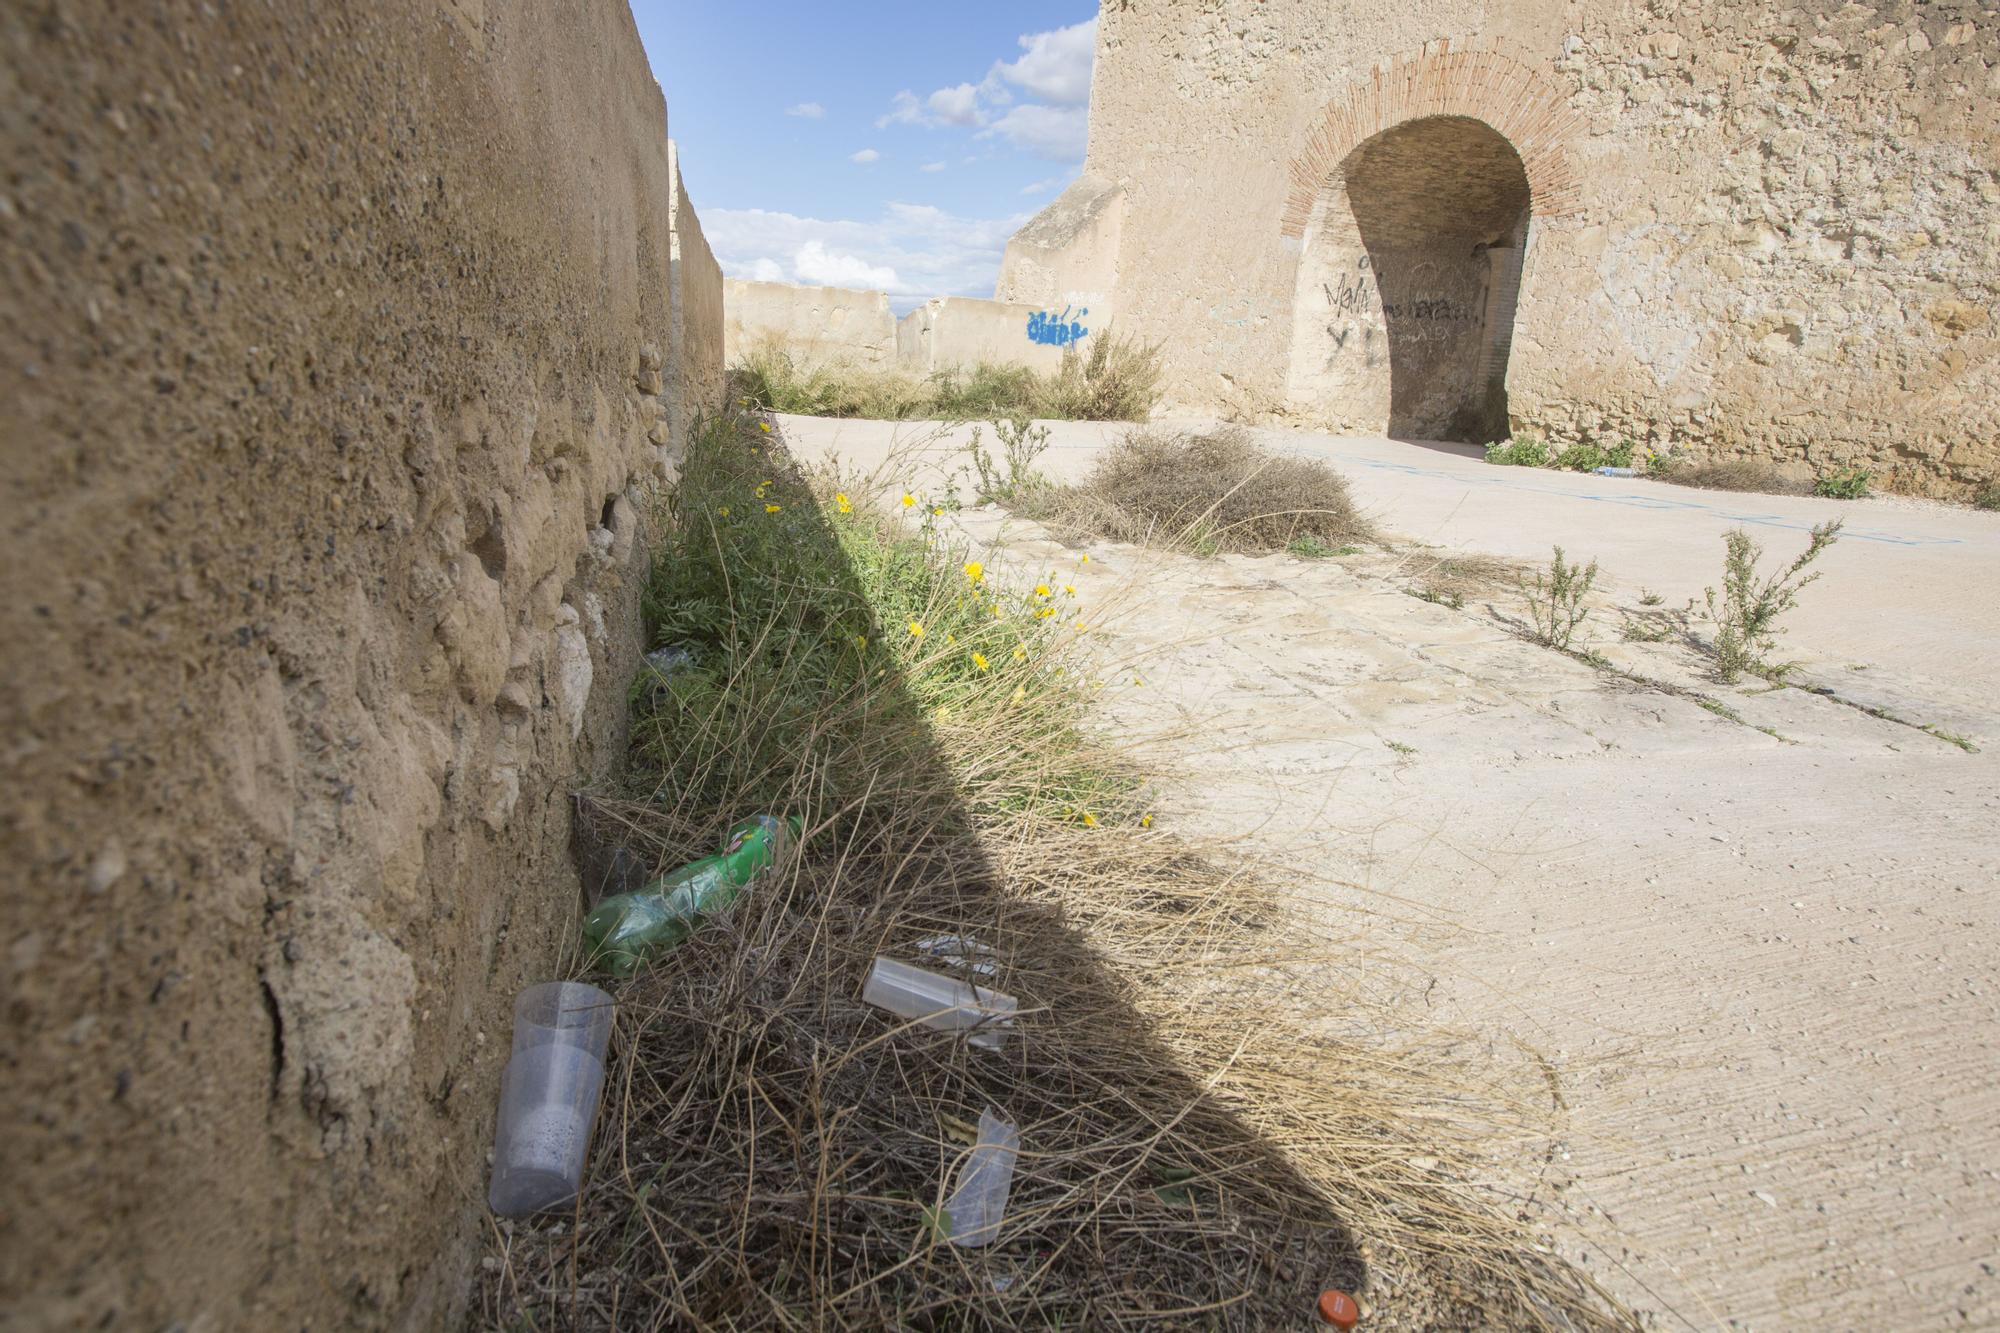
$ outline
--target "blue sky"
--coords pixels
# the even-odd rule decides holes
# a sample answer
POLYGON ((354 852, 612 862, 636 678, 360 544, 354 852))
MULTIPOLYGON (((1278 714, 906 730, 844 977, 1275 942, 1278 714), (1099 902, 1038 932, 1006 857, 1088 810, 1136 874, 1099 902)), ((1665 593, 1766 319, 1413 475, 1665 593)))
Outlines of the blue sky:
POLYGON ((668 0, 631 0, 654 73, 665 92, 690 194, 716 256, 730 276, 885 289, 900 312, 931 295, 991 295, 1005 239, 1072 180, 1082 165, 1096 8, 1092 0, 1021 0, 1003 5, 914 3, 835 4, 772 0, 726 5, 668 0))

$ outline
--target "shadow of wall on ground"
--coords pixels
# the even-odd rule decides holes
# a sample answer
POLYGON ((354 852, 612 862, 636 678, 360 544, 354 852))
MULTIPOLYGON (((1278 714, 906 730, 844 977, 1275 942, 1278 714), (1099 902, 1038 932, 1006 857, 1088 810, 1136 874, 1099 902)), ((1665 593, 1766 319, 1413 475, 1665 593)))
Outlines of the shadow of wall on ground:
MULTIPOLYGON (((1362 1288, 1367 1266, 1337 1203, 1296 1170, 1157 1035, 1128 975, 1109 967, 1075 919, 1075 905, 1006 874, 989 852, 920 697, 887 665, 866 700, 828 712, 786 752, 804 778, 790 793, 811 822, 795 872, 704 929, 622 990, 618 1053, 595 1153, 594 1186, 558 1232, 510 1226, 498 1237, 481 1298, 491 1325, 530 1315, 580 1329, 625 1326, 999 1327, 1181 1322, 1245 1330, 1306 1320, 1322 1287, 1362 1288), (1019 998, 1021 1030, 998 1051, 970 1049, 956 1037, 898 1023, 859 1000, 870 959, 878 952, 921 963, 915 941, 940 934, 974 936, 993 950, 993 986, 1019 998), (1020 1125, 1022 1153, 1001 1241, 979 1251, 927 1242, 925 1217, 964 1146, 951 1135, 990 1107, 1020 1125), (873 772, 839 771, 843 759, 866 752, 873 772)), ((830 601, 866 608, 861 579, 790 459, 751 434, 796 555, 840 584, 830 601)), ((700 813, 669 791, 648 802, 599 801, 596 820, 654 867, 679 862, 745 810, 700 813)), ((708 460, 691 452, 676 521, 700 524, 708 460)), ((772 633, 768 652, 788 652, 781 637, 852 630, 802 622, 772 633)), ((870 626, 876 644, 903 627, 870 626)), ((1182 910, 1164 893, 1153 911, 1182 910)))

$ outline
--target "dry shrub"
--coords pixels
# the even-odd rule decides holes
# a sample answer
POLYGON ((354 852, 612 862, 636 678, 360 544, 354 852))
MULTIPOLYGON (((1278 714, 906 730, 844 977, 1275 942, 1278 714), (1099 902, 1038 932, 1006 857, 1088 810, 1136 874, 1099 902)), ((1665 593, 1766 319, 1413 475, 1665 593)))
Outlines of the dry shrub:
POLYGON ((805 415, 893 420, 966 420, 1011 417, 1086 420, 1145 420, 1154 405, 1161 371, 1158 349, 1106 332, 1091 338, 1087 354, 1066 346, 1058 370, 1045 374, 1023 366, 986 363, 944 370, 924 378, 893 367, 866 367, 839 360, 813 362, 794 355, 778 340, 769 337, 746 351, 733 368, 733 393, 762 410, 805 415))
POLYGON ((1358 514, 1344 477, 1323 462, 1266 453, 1241 426, 1224 426, 1203 431, 1133 430, 1106 452, 1081 487, 1042 486, 1024 499, 1023 511, 1070 535, 1092 535, 1139 543, 1189 546, 1204 554, 1218 551, 1271 552, 1305 539, 1332 548, 1375 539, 1371 526, 1358 514))
POLYGON ((1410 581, 1406 588, 1424 600, 1459 607, 1469 600, 1518 587, 1530 574, 1529 568, 1520 561, 1480 553, 1458 552, 1440 555, 1427 551, 1418 551, 1404 558, 1410 581))
POLYGON ((963 551, 864 511, 826 513, 782 458, 747 454, 756 434, 697 443, 655 581, 701 665, 645 698, 633 792, 589 804, 651 866, 706 852, 732 819, 760 808, 803 814, 808 825, 798 860, 617 993, 621 1011, 589 1187, 569 1213, 495 1227, 480 1298, 486 1326, 553 1328, 1271 1328, 1303 1325, 1322 1286, 1357 1289, 1411 1327, 1597 1328, 1624 1322, 1589 1279, 1543 1251, 1509 1205, 1480 1185, 1494 1133, 1527 1135, 1520 1109, 1436 1048, 1388 1039, 1396 1021, 1360 988, 1324 908, 1289 902, 1242 846, 1196 846, 1142 820, 1145 793, 1110 739, 1091 739, 1079 663, 1034 597, 967 583, 963 551), (934 934, 975 935, 999 964, 991 984, 1019 998, 1019 1027, 1000 1052, 979 1051, 860 1003, 863 976, 877 953, 923 962, 914 942, 934 934), (1000 1238, 979 1251, 938 1240, 933 1220, 983 1109, 1018 1123, 1023 1145, 1000 1238), (1030 647, 969 664, 981 634, 1030 647), (781 511, 742 518, 750 488, 769 488, 781 511), (854 633, 856 607, 875 608, 869 634, 854 633))
POLYGON ((1811 481, 1793 478, 1771 464, 1753 459, 1671 461, 1653 475, 1660 479, 1689 487, 1786 495, 1810 495, 1813 489, 1811 481))

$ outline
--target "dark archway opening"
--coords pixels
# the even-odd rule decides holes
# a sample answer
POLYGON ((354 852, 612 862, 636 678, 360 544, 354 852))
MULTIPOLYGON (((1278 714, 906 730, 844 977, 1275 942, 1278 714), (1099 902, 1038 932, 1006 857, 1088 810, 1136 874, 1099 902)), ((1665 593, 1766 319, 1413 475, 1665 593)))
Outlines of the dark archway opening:
POLYGON ((1449 115, 1407 122, 1373 136, 1354 150, 1342 165, 1347 195, 1384 318, 1390 371, 1389 435, 1396 438, 1485 443, 1508 435, 1505 377, 1530 212, 1530 190, 1520 157, 1505 138, 1480 120, 1449 115))

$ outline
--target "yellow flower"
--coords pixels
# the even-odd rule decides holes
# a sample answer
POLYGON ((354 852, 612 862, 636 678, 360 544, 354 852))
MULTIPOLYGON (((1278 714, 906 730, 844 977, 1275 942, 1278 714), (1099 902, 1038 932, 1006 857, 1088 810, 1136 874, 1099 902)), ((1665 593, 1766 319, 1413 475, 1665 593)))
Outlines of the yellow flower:
POLYGON ((760 422, 758 423, 761 431, 766 434, 770 433, 771 428, 768 422, 760 422))
POLYGON ((984 569, 983 562, 973 561, 964 564, 963 571, 970 583, 976 585, 983 581, 984 569))
POLYGON ((1025 647, 1017 645, 1013 651, 1013 658, 1017 661, 1025 661, 1027 657, 1027 652, 1025 647))
POLYGON ((869 642, 867 636, 856 634, 855 639, 858 648, 865 650, 869 642))
POLYGON ((932 509, 932 514, 935 516, 941 516, 947 511, 941 506, 937 506, 932 509))
POLYGON ((1087 628, 1086 624, 1083 620, 1079 620, 1074 623, 1074 628, 1079 632, 1084 632, 1087 628))
POLYGON ((1150 812, 1139 819, 1139 824, 1141 828, 1151 828, 1154 817, 1150 812))
POLYGON ((971 659, 976 668, 983 672, 989 670, 989 663, 987 658, 979 653, 975 652, 971 654, 971 659))
POLYGON ((1076 594, 1076 590, 1072 584, 1067 584, 1063 585, 1064 594, 1074 597, 1076 594))
POLYGON ((1048 584, 1037 584, 1034 590, 1035 596, 1045 598, 1051 595, 1051 590, 1048 584))
POLYGON ((720 516, 725 518, 730 516, 731 511, 728 506, 721 506, 718 511, 720 516))
POLYGON ((845 514, 852 512, 851 505, 848 497, 843 493, 836 493, 835 499, 838 512, 845 514))
POLYGON ((913 620, 908 623, 908 632, 911 637, 921 640, 925 634, 925 630, 921 623, 913 620))
POLYGON ((955 633, 947 631, 946 638, 948 643, 955 643, 955 633))
POLYGON ((1086 811, 1082 816, 1084 826, 1093 828, 1097 826, 1098 822, 1094 815, 1086 811))
POLYGON ((903 507, 908 508, 914 506, 916 502, 914 497, 910 494, 906 493, 901 497, 901 503, 903 507))
POLYGON ((767 503, 764 507, 764 511, 768 514, 777 513, 781 511, 781 505, 774 503, 767 503))
POLYGON ((1035 612, 1035 619, 1046 619, 1054 614, 1054 609, 1051 607, 1040 607, 1035 612))
POLYGON ((1133 682, 1134 686, 1143 686, 1143 679, 1140 677, 1135 675, 1133 682))
POLYGON ((1090 558, 1087 553, 1080 556, 1080 563, 1086 564, 1090 562, 1090 558))

